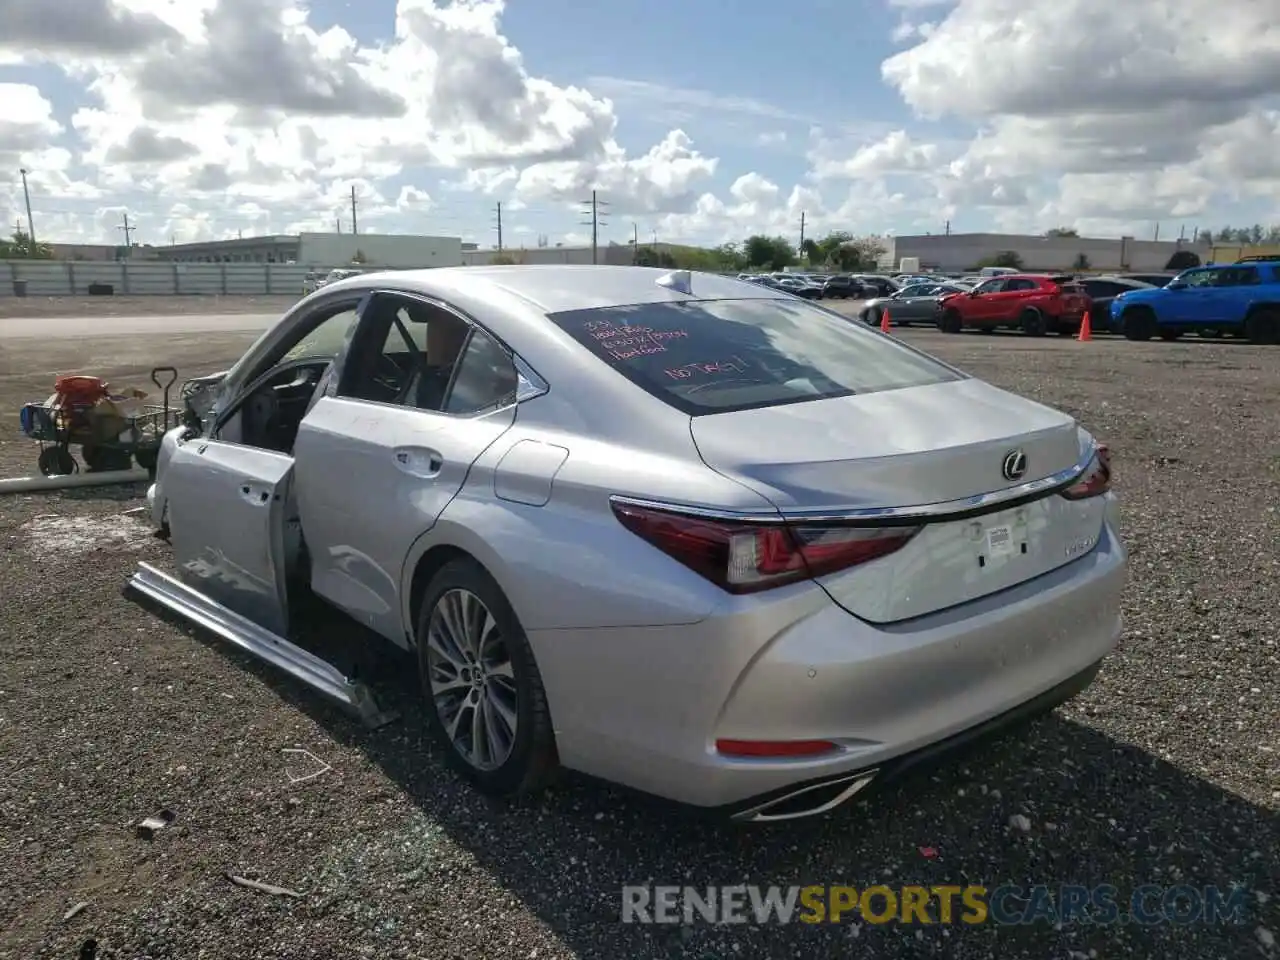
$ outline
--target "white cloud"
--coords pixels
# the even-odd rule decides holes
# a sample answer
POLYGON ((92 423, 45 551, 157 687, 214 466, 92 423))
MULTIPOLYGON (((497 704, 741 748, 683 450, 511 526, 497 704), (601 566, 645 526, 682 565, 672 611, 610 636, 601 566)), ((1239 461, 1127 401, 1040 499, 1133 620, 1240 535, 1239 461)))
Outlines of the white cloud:
POLYGON ((1205 213, 1234 194, 1271 193, 1280 177, 1280 158, 1266 145, 1274 134, 1276 113, 1265 102, 1280 91, 1280 23, 1268 5, 1247 0, 1187 0, 1124 5, 1102 0, 1072 0, 1028 5, 1017 0, 962 0, 920 43, 884 61, 883 76, 922 118, 971 120, 982 126, 964 156, 951 163, 940 180, 943 203, 957 209, 966 205, 1020 207, 1023 224, 1086 221, 1114 230, 1137 221, 1205 213))
MULTIPOLYGON (((21 210, 17 167, 29 167, 38 219, 72 235, 115 241, 124 211, 150 241, 330 228, 349 219, 352 185, 367 229, 454 233, 490 240, 501 200, 507 231, 561 240, 581 221, 581 202, 597 190, 617 239, 641 236, 718 242, 760 232, 814 236, 835 228, 862 234, 937 229, 949 218, 961 229, 1076 227, 1118 233, 1158 218, 1196 218, 1224 208, 1274 212, 1280 192, 1280 22, 1261 0, 1158 0, 1127 6, 1108 0, 1062 0, 1046 6, 1015 0, 891 0, 899 50, 882 63, 883 78, 904 104, 894 123, 869 99, 775 103, 731 92, 604 76, 575 78, 567 67, 524 54, 504 32, 502 0, 396 0, 375 44, 362 28, 320 25, 300 0, 0 0, 0 62, 59 67, 80 90, 70 102, 28 83, 0 84, 0 214, 21 210), (643 141, 626 140, 639 119, 650 130, 643 141)), ((816 91, 830 89, 825 67, 803 64, 816 91)))

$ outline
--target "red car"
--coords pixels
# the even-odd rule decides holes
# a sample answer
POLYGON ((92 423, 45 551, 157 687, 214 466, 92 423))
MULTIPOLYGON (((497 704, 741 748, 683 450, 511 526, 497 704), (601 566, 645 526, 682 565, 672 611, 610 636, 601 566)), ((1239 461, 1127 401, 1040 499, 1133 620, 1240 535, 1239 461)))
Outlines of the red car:
POLYGON ((941 301, 938 325, 943 332, 958 333, 967 328, 989 331, 998 328, 1020 329, 1028 335, 1039 336, 1052 331, 1066 336, 1078 332, 1084 314, 1091 306, 1091 300, 1073 276, 1059 275, 1010 274, 986 280, 969 292, 953 294, 941 301))

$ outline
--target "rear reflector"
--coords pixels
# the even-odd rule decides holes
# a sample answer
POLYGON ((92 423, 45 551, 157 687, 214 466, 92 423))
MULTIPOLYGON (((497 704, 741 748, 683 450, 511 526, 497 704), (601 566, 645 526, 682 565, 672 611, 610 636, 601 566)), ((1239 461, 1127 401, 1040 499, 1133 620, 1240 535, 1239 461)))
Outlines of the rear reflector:
POLYGON ((786 524, 781 521, 751 524, 690 516, 677 511, 636 506, 616 500, 611 505, 616 516, 627 529, 727 591, 738 594, 759 591, 853 567, 895 553, 914 537, 920 527, 851 528, 832 525, 786 524))
POLYGON ((739 757, 778 758, 814 756, 833 752, 839 749, 838 745, 830 741, 816 740, 786 741, 756 741, 721 739, 716 741, 716 750, 722 755, 739 757))
POLYGON ((1061 492, 1062 496, 1070 500, 1080 500, 1098 496, 1107 493, 1111 488, 1112 473, 1110 453, 1107 445, 1099 444, 1089 467, 1076 482, 1061 492))

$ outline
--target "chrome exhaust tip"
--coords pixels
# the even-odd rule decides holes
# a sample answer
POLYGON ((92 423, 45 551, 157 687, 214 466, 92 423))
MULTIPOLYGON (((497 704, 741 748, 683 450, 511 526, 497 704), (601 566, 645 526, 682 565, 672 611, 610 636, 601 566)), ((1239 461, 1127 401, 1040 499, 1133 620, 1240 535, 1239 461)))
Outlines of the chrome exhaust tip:
POLYGON ((731 821, 737 823, 763 823, 797 819, 821 815, 845 803, 868 786, 876 777, 878 770, 870 770, 842 776, 804 787, 731 815, 731 821))

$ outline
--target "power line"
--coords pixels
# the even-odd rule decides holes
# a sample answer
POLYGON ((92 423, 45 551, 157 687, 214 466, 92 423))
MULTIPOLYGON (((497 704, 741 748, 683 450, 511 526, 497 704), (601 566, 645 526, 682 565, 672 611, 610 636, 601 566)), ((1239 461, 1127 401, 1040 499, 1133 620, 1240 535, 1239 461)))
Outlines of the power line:
POLYGON ((602 212, 599 208, 608 206, 607 202, 598 199, 597 191, 593 189, 590 201, 582 201, 585 215, 589 216, 590 220, 582 221, 583 225, 590 225, 592 229, 592 239, 591 243, 593 264, 598 263, 598 237, 599 227, 607 224, 601 223, 602 212))

